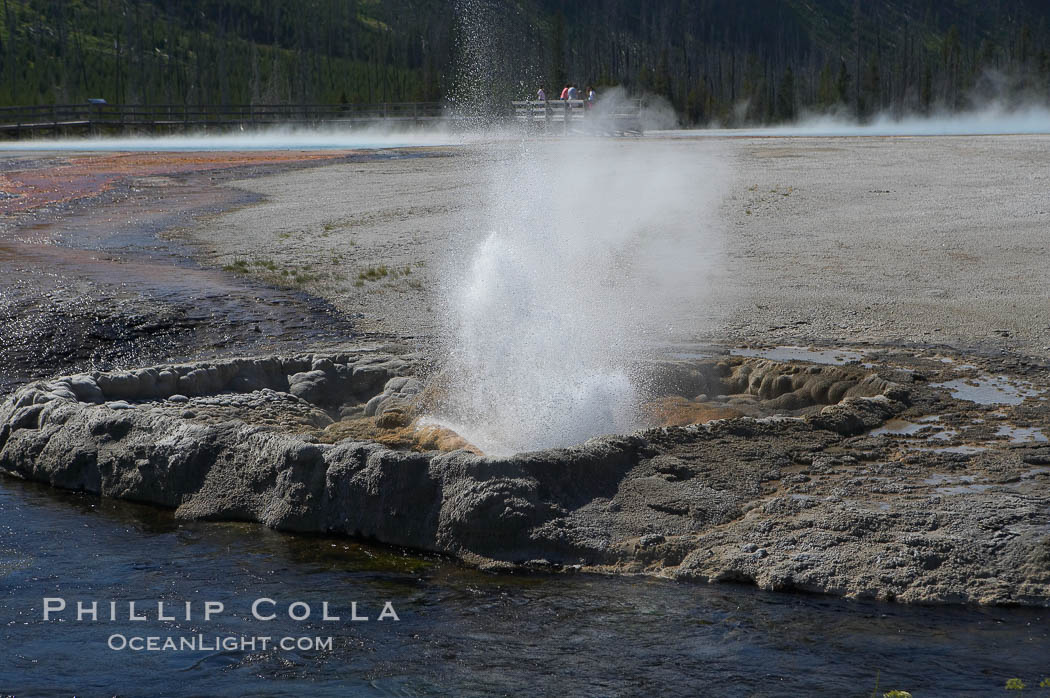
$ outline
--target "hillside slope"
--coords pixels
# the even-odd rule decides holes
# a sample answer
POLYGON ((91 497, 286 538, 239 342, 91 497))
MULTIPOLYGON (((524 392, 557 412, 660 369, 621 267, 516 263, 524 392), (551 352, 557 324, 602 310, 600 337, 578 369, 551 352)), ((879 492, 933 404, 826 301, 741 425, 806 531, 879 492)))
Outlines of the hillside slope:
POLYGON ((459 0, 455 3, 421 0, 3 0, 0 10, 0 104, 75 102, 98 96, 115 103, 180 103, 369 102, 441 99, 469 94, 498 101, 533 93, 541 83, 556 91, 567 81, 626 87, 667 96, 685 122, 771 122, 791 119, 803 111, 835 110, 863 117, 879 111, 921 112, 936 108, 960 109, 976 96, 1044 100, 1050 92, 1050 4, 1042 0, 871 0, 691 0, 459 0))

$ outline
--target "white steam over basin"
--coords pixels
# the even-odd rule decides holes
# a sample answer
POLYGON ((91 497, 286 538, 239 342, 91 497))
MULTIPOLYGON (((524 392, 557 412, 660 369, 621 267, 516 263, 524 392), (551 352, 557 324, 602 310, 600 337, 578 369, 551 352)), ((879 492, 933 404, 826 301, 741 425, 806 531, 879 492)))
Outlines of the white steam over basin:
POLYGON ((460 143, 461 139, 439 128, 398 131, 374 128, 356 129, 277 129, 216 134, 193 134, 150 137, 144 136, 83 138, 31 139, 0 143, 0 151, 87 151, 110 152, 197 151, 334 150, 348 150, 451 145, 460 143))
POLYGON ((702 136, 771 136, 836 137, 859 136, 937 136, 1050 134, 1050 109, 1044 106, 1033 106, 1016 109, 991 106, 982 109, 950 114, 937 114, 930 116, 910 116, 898 117, 882 114, 865 123, 859 123, 851 119, 828 115, 805 117, 794 123, 773 127, 736 129, 722 129, 718 128, 653 132, 647 133, 675 137, 702 136))

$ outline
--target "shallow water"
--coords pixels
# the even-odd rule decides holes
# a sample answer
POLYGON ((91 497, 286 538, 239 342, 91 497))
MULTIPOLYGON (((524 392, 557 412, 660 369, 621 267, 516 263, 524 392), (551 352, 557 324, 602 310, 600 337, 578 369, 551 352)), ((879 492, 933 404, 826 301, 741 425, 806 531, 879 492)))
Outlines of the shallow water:
POLYGON ((871 436, 884 435, 895 435, 908 436, 913 435, 922 430, 930 427, 930 423, 915 423, 902 419, 889 419, 880 427, 875 429, 870 432, 871 436))
POLYGON ((729 351, 732 355, 763 358, 778 361, 805 361, 813 363, 828 365, 842 365, 852 362, 858 361, 863 357, 863 353, 857 351, 834 349, 824 350, 795 346, 780 346, 776 347, 756 349, 748 348, 734 348, 729 351))
POLYGON ((960 379, 939 383, 931 384, 931 387, 949 389, 953 398, 970 401, 982 405, 995 405, 999 404, 1016 405, 1023 403, 1026 398, 1040 395, 1041 391, 1017 382, 1013 382, 1005 376, 983 376, 975 379, 960 379))
POLYGON ((1022 427, 1010 425, 1000 425, 996 433, 997 436, 1009 436, 1011 443, 1048 442, 1048 438, 1040 429, 1032 427, 1022 427))
POLYGON ((3 477, 0 481, 0 638, 7 649, 7 661, 0 664, 0 686, 19 695, 64 694, 267 695, 428 694, 693 695, 701 685, 724 695, 869 695, 878 682, 880 693, 893 687, 937 695, 995 691, 1016 675, 1036 684, 1045 672, 1050 630, 1043 610, 927 608, 760 592, 748 587, 685 585, 647 579, 582 576, 489 576, 443 560, 331 538, 276 533, 253 524, 177 522, 164 510, 63 492, 3 477), (236 651, 132 652, 107 649, 111 634, 189 636, 200 632, 210 635, 333 636, 332 651, 236 651), (41 608, 45 595, 84 600, 151 602, 148 622, 42 621, 41 608), (250 602, 259 597, 310 603, 316 613, 325 599, 344 618, 339 623, 251 620, 250 602), (224 601, 228 612, 209 623, 154 620, 156 601, 224 601), (373 618, 384 600, 392 601, 401 621, 348 622, 350 601, 373 618))
MULTIPOLYGON (((202 266, 193 259, 193 250, 177 238, 160 234, 226 208, 252 203, 257 197, 228 187, 216 186, 210 173, 192 173, 157 186, 132 186, 129 192, 96 193, 96 200, 53 213, 43 221, 11 226, 0 238, 0 299, 7 299, 9 320, 0 332, 0 392, 29 380, 82 370, 183 360, 221 348, 224 354, 289 347, 295 352, 308 341, 338 341, 354 334, 353 320, 334 312, 329 304, 294 287, 285 288, 240 274, 202 266), (41 336, 60 339, 42 343, 41 336)), ((297 268, 281 268, 292 280, 297 268)))
POLYGON ((940 453, 971 455, 987 451, 987 447, 982 446, 960 445, 955 446, 937 447, 913 447, 911 450, 940 453))

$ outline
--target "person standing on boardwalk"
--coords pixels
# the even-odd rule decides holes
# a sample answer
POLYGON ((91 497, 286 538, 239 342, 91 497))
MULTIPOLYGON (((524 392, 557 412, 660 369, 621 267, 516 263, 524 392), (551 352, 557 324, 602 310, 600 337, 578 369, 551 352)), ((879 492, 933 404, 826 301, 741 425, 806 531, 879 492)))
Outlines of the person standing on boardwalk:
POLYGON ((568 95, 570 87, 567 83, 561 92, 560 97, 561 100, 565 100, 569 99, 568 95))
POLYGON ((544 88, 540 87, 537 92, 537 101, 547 101, 547 97, 544 88))
POLYGON ((573 100, 577 99, 578 93, 575 84, 570 84, 567 89, 567 100, 573 100))

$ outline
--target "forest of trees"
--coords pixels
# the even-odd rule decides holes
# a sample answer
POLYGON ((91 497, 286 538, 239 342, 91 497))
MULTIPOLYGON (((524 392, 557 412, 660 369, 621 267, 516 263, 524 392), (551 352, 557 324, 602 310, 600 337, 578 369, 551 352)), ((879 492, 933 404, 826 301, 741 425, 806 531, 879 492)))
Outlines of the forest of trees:
POLYGON ((921 113, 936 109, 960 109, 990 97, 1016 102, 1047 101, 1050 90, 1050 1, 1031 0, 455 0, 0 0, 0 105, 78 103, 93 97, 124 104, 373 103, 388 101, 487 100, 497 103, 533 94, 540 84, 556 92, 568 80, 666 96, 684 123, 767 123, 790 120, 804 112, 834 112, 865 118, 877 112, 921 113))
POLYGON ((443 73, 451 62, 451 12, 441 10, 444 2, 386 2, 351 0, 0 0, 0 104, 74 103, 101 97, 112 103, 141 104, 322 103, 438 100, 444 96, 443 73), (445 14, 445 26, 431 20, 445 14))
POLYGON ((1013 102, 1045 102, 1050 94, 1050 3, 1043 0, 767 0, 640 3, 610 0, 592 3, 555 2, 555 20, 564 24, 565 47, 553 56, 565 55, 565 74, 582 69, 602 81, 630 80, 637 88, 667 96, 688 123, 763 123, 790 120, 803 111, 847 113, 862 119, 878 112, 926 113, 933 109, 958 110, 993 97, 1013 102), (603 25, 625 29, 594 33, 588 28, 603 25))

